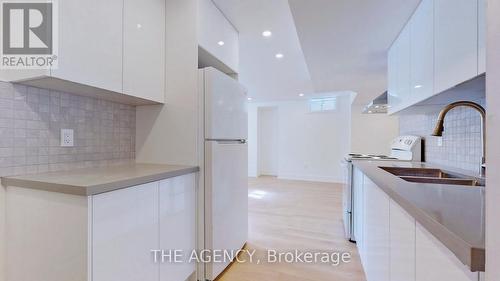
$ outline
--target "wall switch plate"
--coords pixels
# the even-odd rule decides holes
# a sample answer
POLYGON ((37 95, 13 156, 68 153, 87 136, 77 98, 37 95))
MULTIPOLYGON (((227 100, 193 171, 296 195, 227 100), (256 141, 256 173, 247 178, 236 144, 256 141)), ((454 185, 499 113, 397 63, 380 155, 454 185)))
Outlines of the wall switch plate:
POLYGON ((73 147, 74 145, 74 130, 72 129, 61 129, 61 147, 73 147))

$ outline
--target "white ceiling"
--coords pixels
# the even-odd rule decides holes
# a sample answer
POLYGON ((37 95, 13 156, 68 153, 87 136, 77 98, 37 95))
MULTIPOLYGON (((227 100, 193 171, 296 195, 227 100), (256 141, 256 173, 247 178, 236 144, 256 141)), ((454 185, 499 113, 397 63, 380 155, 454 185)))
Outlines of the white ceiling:
POLYGON ((214 0, 215 3, 234 25, 238 29, 240 38, 240 59, 239 80, 248 90, 251 97, 257 101, 268 101, 298 98, 300 92, 309 93, 313 91, 311 81, 297 35, 287 0, 214 0), (274 34, 269 38, 264 38, 261 33, 265 30, 270 30, 274 34), (279 60, 274 57, 276 53, 284 53, 284 58, 279 60))
POLYGON ((293 0, 289 0, 290 6, 308 67, 316 91, 327 91, 350 90, 358 93, 357 103, 366 102, 381 94, 387 87, 387 51, 394 40, 421 0, 293 0))
POLYGON ((284 100, 297 99, 300 92, 304 93, 308 96, 329 95, 351 91, 358 92, 357 103, 365 103, 386 90, 386 51, 420 1, 419 0, 250 0, 213 0, 240 32, 240 81, 249 89, 249 95, 258 101, 284 100), (265 30, 271 30, 273 34, 272 38, 264 38, 261 32, 265 30), (284 58, 278 61, 274 56, 277 52, 284 53, 284 58))

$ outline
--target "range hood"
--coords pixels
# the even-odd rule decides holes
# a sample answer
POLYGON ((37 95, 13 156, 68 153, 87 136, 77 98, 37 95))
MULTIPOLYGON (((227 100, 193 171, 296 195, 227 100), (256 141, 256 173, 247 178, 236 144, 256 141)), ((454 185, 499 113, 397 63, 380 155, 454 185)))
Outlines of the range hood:
POLYGON ((385 91, 385 92, 376 98, 364 108, 363 113, 366 114, 385 114, 389 111, 387 111, 388 107, 388 102, 387 91, 385 91))

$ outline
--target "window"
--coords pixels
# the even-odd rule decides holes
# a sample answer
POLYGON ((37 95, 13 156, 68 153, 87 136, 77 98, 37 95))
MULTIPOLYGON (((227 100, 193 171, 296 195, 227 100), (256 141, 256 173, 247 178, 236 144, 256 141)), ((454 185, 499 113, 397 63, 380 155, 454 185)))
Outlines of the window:
POLYGON ((311 99, 309 103, 310 108, 310 112, 319 112, 332 111, 336 110, 336 97, 330 97, 326 98, 319 98, 311 99))

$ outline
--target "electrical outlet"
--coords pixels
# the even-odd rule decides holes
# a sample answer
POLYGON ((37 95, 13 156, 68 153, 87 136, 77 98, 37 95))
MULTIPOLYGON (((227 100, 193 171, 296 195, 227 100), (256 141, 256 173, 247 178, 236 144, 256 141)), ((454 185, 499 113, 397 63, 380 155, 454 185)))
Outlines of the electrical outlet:
POLYGON ((72 129, 61 129, 61 147, 73 147, 74 145, 74 130, 72 129))
POLYGON ((439 147, 443 146, 443 138, 442 137, 438 137, 437 144, 439 147))

